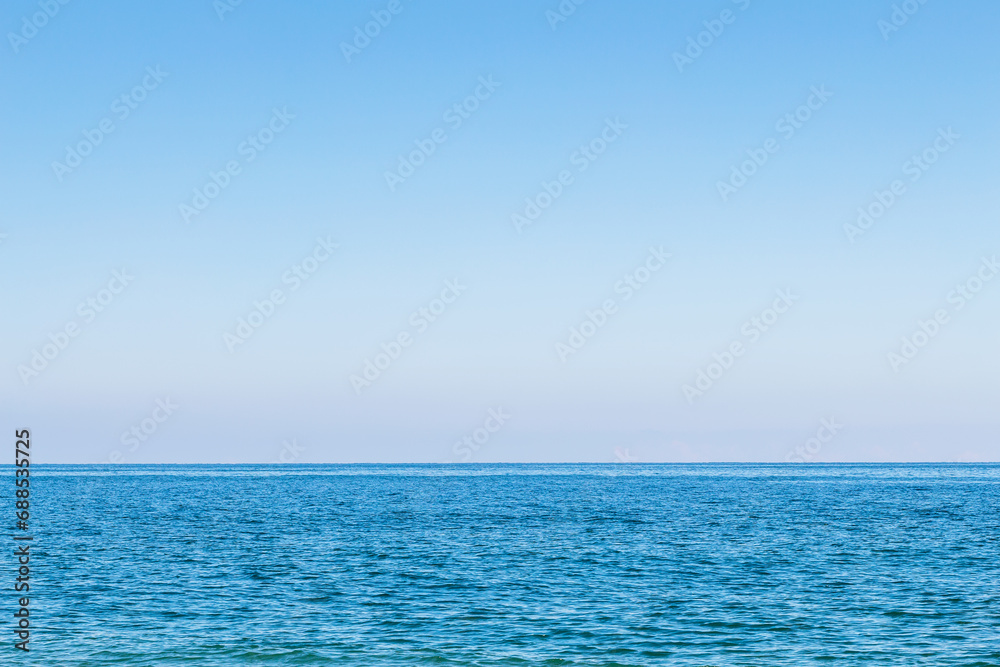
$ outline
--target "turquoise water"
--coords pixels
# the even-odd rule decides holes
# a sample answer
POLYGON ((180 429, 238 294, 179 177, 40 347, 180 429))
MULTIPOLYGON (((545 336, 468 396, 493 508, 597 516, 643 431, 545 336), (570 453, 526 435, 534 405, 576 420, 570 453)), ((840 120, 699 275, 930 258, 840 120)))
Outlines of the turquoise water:
MULTIPOLYGON (((29 657, 14 654, 12 629, 6 633, 3 664, 76 665, 778 665, 1000 665, 1000 465, 594 465, 176 466, 33 466, 32 650, 29 657)), ((4 608, 13 610, 14 594, 4 581, 4 608)), ((13 581, 13 557, 1 569, 13 581)))

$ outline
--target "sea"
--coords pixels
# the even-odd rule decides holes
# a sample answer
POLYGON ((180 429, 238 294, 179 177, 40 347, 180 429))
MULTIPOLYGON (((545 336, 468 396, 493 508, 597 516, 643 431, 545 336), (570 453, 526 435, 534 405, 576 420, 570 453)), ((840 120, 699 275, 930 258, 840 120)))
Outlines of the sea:
POLYGON ((622 666, 1000 665, 1000 464, 616 464, 264 465, 31 465, 31 520, 26 532, 14 527, 13 468, 7 465, 9 538, 0 560, 1 664, 171 666, 261 665, 622 666), (16 650, 15 536, 30 534, 30 651, 16 650))

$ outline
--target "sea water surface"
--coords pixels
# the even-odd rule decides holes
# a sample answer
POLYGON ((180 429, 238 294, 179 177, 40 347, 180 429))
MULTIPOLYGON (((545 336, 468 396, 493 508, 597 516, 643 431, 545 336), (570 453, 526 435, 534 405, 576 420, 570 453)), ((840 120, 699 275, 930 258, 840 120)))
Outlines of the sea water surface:
POLYGON ((689 665, 796 665, 1000 665, 1000 466, 955 464, 882 465, 632 464, 501 465, 50 466, 32 465, 31 651, 27 656, 13 650, 14 557, 5 558, 3 664, 72 665, 689 665))

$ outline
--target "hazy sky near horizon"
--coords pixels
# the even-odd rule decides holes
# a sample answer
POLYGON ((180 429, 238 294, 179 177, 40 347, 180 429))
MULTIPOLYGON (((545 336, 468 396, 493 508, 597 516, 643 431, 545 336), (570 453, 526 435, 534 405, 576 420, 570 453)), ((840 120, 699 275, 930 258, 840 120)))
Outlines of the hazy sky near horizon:
POLYGON ((0 130, 0 278, 4 284, 0 389, 5 429, 31 428, 37 462, 690 461, 1000 460, 1000 285, 997 175, 1000 5, 990 2, 765 2, 761 0, 479 3, 409 0, 344 3, 207 0, 150 3, 10 0, 2 11, 0 130))

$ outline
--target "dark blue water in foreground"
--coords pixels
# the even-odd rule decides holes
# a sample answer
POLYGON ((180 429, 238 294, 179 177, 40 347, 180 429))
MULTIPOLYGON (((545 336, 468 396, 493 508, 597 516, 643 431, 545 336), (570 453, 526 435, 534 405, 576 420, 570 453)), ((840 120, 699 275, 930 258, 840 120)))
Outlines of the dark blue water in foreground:
MULTIPOLYGON (((4 624, 1 664, 76 665, 692 665, 1000 665, 1000 465, 599 465, 378 466, 33 466, 32 649, 28 660, 14 654, 11 615, 4 624)), ((2 562, 3 609, 13 611, 13 558, 2 562)))

